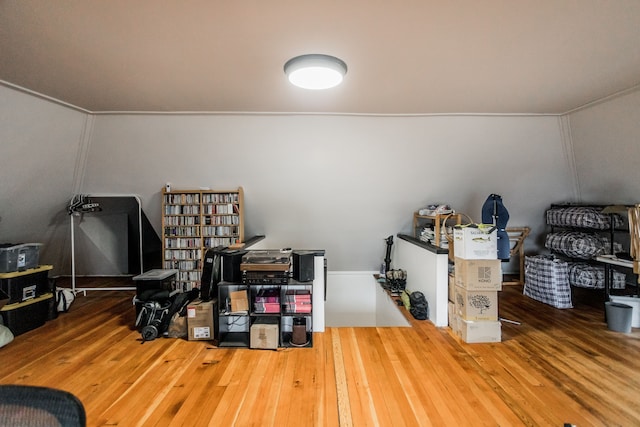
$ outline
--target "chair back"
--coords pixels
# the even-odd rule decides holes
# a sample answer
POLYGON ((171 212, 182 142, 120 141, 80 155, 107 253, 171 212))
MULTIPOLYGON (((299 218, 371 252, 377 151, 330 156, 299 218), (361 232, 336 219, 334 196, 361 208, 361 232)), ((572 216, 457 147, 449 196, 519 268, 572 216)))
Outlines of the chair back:
POLYGON ((66 391, 45 387, 22 385, 0 385, 0 426, 43 427, 59 426, 64 427, 86 427, 86 413, 83 405, 77 397, 66 391))

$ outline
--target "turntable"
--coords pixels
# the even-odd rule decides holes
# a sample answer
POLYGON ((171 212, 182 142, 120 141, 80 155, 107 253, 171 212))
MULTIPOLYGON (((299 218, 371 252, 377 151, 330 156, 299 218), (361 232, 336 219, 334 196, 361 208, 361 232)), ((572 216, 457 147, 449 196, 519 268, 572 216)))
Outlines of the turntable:
POLYGON ((240 268, 243 271, 289 271, 291 263, 291 250, 253 250, 255 251, 250 251, 242 257, 240 268))

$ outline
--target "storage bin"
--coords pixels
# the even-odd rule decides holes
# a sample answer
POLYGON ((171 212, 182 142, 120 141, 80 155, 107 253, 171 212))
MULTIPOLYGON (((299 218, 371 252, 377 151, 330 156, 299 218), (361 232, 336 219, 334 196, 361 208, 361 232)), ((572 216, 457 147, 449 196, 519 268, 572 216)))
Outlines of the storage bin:
POLYGON ((605 302, 605 310, 607 321, 608 329, 613 331, 627 333, 631 333, 633 307, 625 304, 609 301, 605 302))
POLYGON ((630 306, 632 307, 632 322, 631 326, 634 328, 640 328, 640 297, 634 296, 624 296, 610 295, 610 301, 630 306))
POLYGON ((524 295, 536 300, 560 309, 572 308, 571 290, 568 277, 568 263, 558 258, 548 255, 525 256, 525 281, 523 291, 524 295))
POLYGON ((0 289, 0 309, 6 305, 9 301, 10 299, 9 295, 0 289))
POLYGON ((53 297, 53 293, 47 293, 38 297, 19 303, 5 305, 0 311, 4 325, 8 327, 15 336, 19 335, 44 325, 48 318, 49 309, 49 305, 53 297))
POLYGON ((41 243, 32 243, 16 244, 7 243, 3 244, 0 244, 0 273, 19 271, 37 267, 39 264, 39 252, 41 243))
POLYGON ((48 273, 53 267, 49 265, 44 265, 37 268, 29 269, 21 272, 3 273, 0 274, 0 289, 4 292, 9 295, 9 300, 8 304, 19 303, 36 297, 51 291, 48 279, 48 273))

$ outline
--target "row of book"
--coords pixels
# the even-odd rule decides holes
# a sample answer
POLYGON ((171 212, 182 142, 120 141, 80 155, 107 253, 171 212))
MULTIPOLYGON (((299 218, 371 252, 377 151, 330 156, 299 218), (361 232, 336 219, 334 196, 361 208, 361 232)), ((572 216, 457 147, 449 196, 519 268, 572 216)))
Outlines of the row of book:
POLYGON ((196 271, 201 268, 201 260, 166 260, 163 264, 163 269, 176 269, 181 270, 178 274, 178 280, 191 280, 188 275, 185 279, 181 275, 185 274, 194 273, 198 273, 198 281, 200 277, 200 272, 196 271))
POLYGON ((239 199, 238 193, 207 193, 202 195, 202 199, 203 203, 238 203, 239 199))
POLYGON ((211 248, 219 246, 230 246, 236 243, 236 237, 204 237, 203 240, 205 246, 211 248))
POLYGON ((203 220, 203 224, 208 225, 239 225, 240 221, 239 216, 235 215, 216 215, 214 216, 204 216, 203 220))
POLYGON ((287 290, 284 295, 283 309, 285 313, 311 313, 312 310, 311 293, 309 290, 287 290))
POLYGON ((239 231, 237 226, 203 226, 202 230, 203 236, 237 236, 239 231))
MULTIPOLYGON (((254 313, 259 314, 273 314, 280 313, 280 303, 254 303, 254 313)), ((283 304, 282 312, 287 314, 298 313, 312 313, 312 307, 311 302, 307 304, 283 304)))
MULTIPOLYGON (((287 290, 284 294, 282 308, 283 313, 311 313, 312 308, 311 293, 309 290, 287 290)), ((280 304, 280 288, 261 288, 254 298, 254 313, 279 313, 281 309, 280 304)))
POLYGON ((211 215, 212 214, 226 215, 233 214, 238 214, 238 206, 230 203, 228 204, 204 205, 203 208, 203 213, 211 215))
POLYGON ((202 257, 202 253, 201 249, 166 249, 164 258, 167 260, 200 260, 202 257))
POLYGON ((164 214, 167 215, 200 215, 200 205, 165 205, 164 214))
POLYGON ((190 226, 174 227, 170 226, 164 228, 164 236, 169 237, 200 237, 200 228, 196 226, 190 226))
POLYGON ((239 198, 237 193, 206 193, 202 195, 202 203, 238 203, 239 198))
POLYGON ((181 226, 185 226, 200 225, 200 216, 164 216, 164 225, 181 226))
POLYGON ((165 204, 200 204, 200 193, 176 193, 174 194, 165 194, 164 198, 165 204))
POLYGON ((283 304, 283 312, 286 313, 311 313, 312 309, 312 306, 310 302, 309 303, 299 304, 287 303, 283 304))
POLYGON ((197 238, 165 238, 165 248, 174 249, 188 249, 199 248, 201 245, 201 239, 197 238))

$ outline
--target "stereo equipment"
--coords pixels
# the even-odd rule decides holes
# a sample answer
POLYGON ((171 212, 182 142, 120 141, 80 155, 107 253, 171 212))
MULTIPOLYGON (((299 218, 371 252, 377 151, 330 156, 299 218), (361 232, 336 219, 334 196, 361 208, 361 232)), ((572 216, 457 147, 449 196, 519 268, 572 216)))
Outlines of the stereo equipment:
POLYGON ((264 285, 287 285, 289 281, 289 272, 273 271, 244 271, 242 274, 242 284, 255 285, 261 284, 264 285))
POLYGON ((297 281, 304 282, 313 281, 315 276, 314 269, 314 264, 315 252, 311 251, 295 251, 292 253, 293 263, 293 279, 297 281))
POLYGON ((241 271, 289 271, 291 264, 290 260, 291 252, 290 250, 255 250, 253 251, 249 251, 242 257, 242 261, 240 267, 241 271))
POLYGON ((242 276, 240 267, 243 257, 248 251, 229 250, 222 253, 222 279, 226 282, 239 282, 242 280, 242 276))

